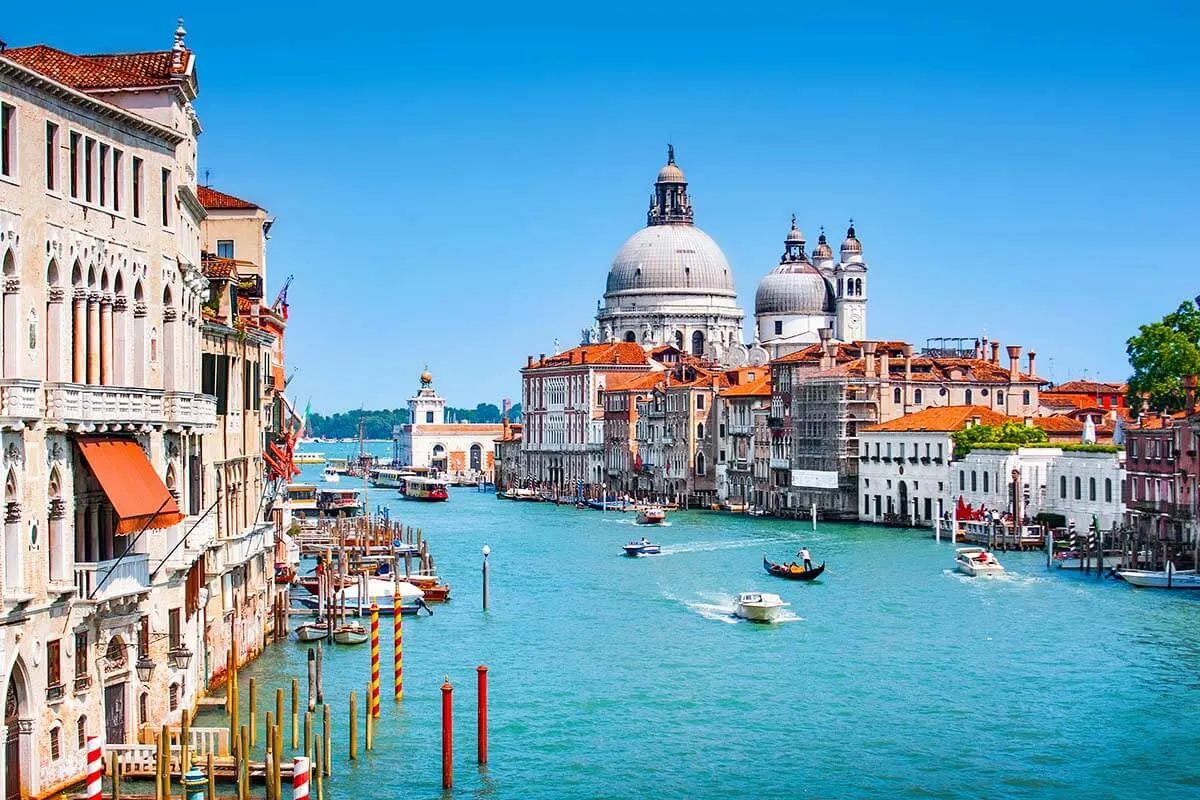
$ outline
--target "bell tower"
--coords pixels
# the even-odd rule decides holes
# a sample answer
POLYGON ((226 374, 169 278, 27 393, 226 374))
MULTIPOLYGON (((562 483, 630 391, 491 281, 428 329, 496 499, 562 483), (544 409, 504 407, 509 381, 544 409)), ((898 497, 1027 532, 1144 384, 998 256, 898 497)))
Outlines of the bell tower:
POLYGON ((837 329, 836 338, 841 341, 861 341, 867 339, 867 266, 862 257, 862 244, 857 238, 853 220, 850 221, 846 237, 840 248, 840 261, 834 269, 839 289, 837 300, 837 329))

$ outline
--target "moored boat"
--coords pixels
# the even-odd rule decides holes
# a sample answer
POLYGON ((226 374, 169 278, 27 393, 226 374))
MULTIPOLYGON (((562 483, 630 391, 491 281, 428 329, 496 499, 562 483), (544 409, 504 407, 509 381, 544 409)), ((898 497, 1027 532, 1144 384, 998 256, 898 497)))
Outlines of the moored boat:
MULTIPOLYGON (((1096 555, 1092 553, 1082 553, 1073 550, 1069 550, 1054 554, 1054 563, 1057 568, 1068 570, 1081 570, 1086 562, 1090 570, 1096 566, 1096 555)), ((1107 570, 1116 569, 1122 565, 1122 553, 1118 550, 1106 550, 1102 555, 1102 569, 1107 570)))
MULTIPOLYGON (((380 614, 386 616, 392 615, 394 610, 394 594, 398 591, 401 596, 401 613, 405 615, 415 614, 424 606, 424 592, 416 586, 406 581, 397 582, 375 578, 368 578, 367 593, 364 597, 362 607, 365 614, 373 602, 378 605, 380 614)), ((358 611, 360 588, 358 582, 354 581, 335 593, 330 605, 335 608, 343 605, 348 614, 358 611)), ((296 597, 296 601, 309 608, 318 608, 319 597, 309 595, 296 597)))
POLYGON ((318 489, 316 499, 317 511, 330 517, 342 515, 349 517, 360 516, 363 511, 363 505, 357 489, 318 489))
POLYGON ((340 644, 345 644, 352 645, 365 643, 368 638, 368 631, 363 625, 353 622, 349 622, 335 627, 333 634, 334 641, 340 644))
POLYGON ((650 506, 639 509, 636 520, 637 524, 651 525, 664 523, 666 519, 666 513, 662 508, 655 506, 650 506))
POLYGON ((794 563, 782 564, 769 561, 764 555, 763 564, 767 572, 773 576, 786 578, 791 580, 808 581, 814 580, 822 574, 825 568, 825 561, 816 567, 806 570, 800 565, 794 563))
POLYGON ((639 540, 631 542, 623 547, 625 555, 633 557, 647 555, 656 555, 661 553, 661 545, 651 543, 644 537, 639 540))
POLYGON ((777 620, 784 607, 791 605, 781 600, 780 595, 758 592, 745 592, 739 594, 737 598, 735 612, 738 617, 757 622, 771 622, 777 620))
POLYGON ((312 465, 325 463, 325 457, 323 453, 319 452, 296 452, 293 456, 293 462, 298 465, 312 465))
POLYGON ((1141 588, 1156 588, 1186 590, 1200 590, 1200 576, 1195 569, 1185 570, 1176 570, 1172 562, 1168 562, 1166 570, 1117 569, 1115 574, 1133 586, 1141 588))
POLYGON ((284 563, 276 563, 274 570, 274 579, 276 584, 287 584, 292 583, 296 576, 295 570, 290 564, 284 563))
POLYGON ((956 555, 955 562, 957 571, 972 577, 1002 574, 1006 571, 993 554, 985 548, 977 547, 964 547, 956 549, 956 555))
POLYGON ((295 630, 296 637, 299 641, 306 642, 317 641, 327 638, 329 632, 327 627, 324 623, 314 622, 300 624, 295 630))

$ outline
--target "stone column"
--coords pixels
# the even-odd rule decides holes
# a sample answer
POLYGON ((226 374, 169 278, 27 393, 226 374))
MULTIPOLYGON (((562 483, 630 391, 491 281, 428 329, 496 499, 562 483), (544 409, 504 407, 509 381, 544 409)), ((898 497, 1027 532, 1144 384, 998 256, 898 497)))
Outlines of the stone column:
POLYGON ((127 311, 127 297, 117 295, 113 301, 112 336, 112 384, 120 386, 126 386, 130 385, 128 357, 128 329, 129 323, 127 311))
POLYGON ((86 332, 87 314, 87 292, 83 289, 76 289, 73 296, 72 327, 72 362, 71 381, 75 383, 86 383, 86 354, 87 336, 86 332))
POLYGON ((88 504, 87 511, 87 533, 89 545, 89 561, 102 561, 107 559, 101 548, 102 542, 100 533, 99 516, 99 502, 93 501, 88 504))
POLYGON ((91 560, 88 553, 88 542, 86 536, 86 515, 85 506, 77 501, 75 511, 75 553, 74 560, 77 562, 86 562, 91 560))
POLYGON ((3 294, 3 376, 10 378, 21 378, 21 355, 24 349, 21 333, 20 294, 19 296, 20 280, 15 277, 8 277, 4 279, 3 294))
POLYGON ((68 555, 68 544, 65 538, 63 520, 65 516, 65 504, 61 498, 56 497, 50 500, 48 514, 50 562, 49 566, 51 582, 64 582, 69 580, 71 573, 68 555))
POLYGON ((163 314, 162 367, 163 373, 163 388, 167 391, 176 391, 178 367, 176 362, 177 356, 177 336, 176 332, 178 325, 177 310, 173 308, 165 308, 163 314))
POLYGON ((113 321, 113 296, 107 293, 101 296, 100 307, 100 334, 99 338, 100 346, 99 358, 100 366, 100 384, 105 385, 112 385, 113 321))
POLYGON ((87 302, 86 362, 86 383, 90 385, 100 385, 100 301, 101 297, 99 293, 93 292, 88 295, 87 302))
POLYGON ((147 307, 144 302, 136 302, 134 309, 132 370, 130 385, 138 387, 145 387, 147 374, 147 329, 146 325, 147 307))
POLYGON ((64 368, 62 346, 62 330, 63 302, 65 293, 63 288, 55 286, 49 288, 47 296, 46 323, 44 342, 46 379, 49 382, 63 382, 64 368))

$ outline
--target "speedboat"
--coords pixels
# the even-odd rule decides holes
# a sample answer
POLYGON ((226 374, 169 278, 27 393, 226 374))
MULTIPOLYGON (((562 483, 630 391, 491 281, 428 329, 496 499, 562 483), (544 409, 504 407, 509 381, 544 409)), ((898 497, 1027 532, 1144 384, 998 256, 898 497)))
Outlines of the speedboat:
POLYGON ((1184 589, 1200 590, 1200 577, 1195 569, 1187 570, 1176 570, 1172 562, 1168 562, 1166 570, 1116 569, 1116 575, 1135 587, 1145 588, 1184 589))
POLYGON ((645 555, 655 555, 661 553, 661 545, 651 543, 644 536, 642 539, 631 542, 623 547, 625 555, 633 557, 645 555))
POLYGON ((791 604, 783 602, 779 595, 767 593, 753 592, 743 592, 737 596, 735 615, 744 619, 757 622, 771 622, 776 620, 783 609, 791 604))
POLYGON ((311 622, 302 624, 295 629, 297 639, 302 642, 309 642, 324 639, 328 636, 328 627, 322 622, 311 622))
POLYGON ((347 644, 349 645, 365 643, 368 638, 368 631, 364 626, 358 623, 351 622, 334 627, 333 636, 334 641, 340 644, 347 644))
POLYGON ((655 506, 650 506, 639 509, 636 519, 636 523, 645 525, 660 524, 664 523, 666 519, 666 513, 662 508, 655 506))
POLYGON ((333 467, 327 466, 322 472, 322 480, 327 483, 340 482, 340 475, 333 467))
POLYGON ((971 577, 1003 574, 1005 570, 992 553, 985 548, 977 547, 964 547, 956 549, 956 570, 971 577))

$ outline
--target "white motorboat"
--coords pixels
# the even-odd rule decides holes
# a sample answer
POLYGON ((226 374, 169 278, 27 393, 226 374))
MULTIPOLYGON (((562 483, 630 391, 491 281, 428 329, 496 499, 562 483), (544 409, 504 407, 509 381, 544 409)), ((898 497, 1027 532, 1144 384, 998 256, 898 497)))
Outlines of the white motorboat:
POLYGON ((639 509, 635 522, 644 525, 663 524, 666 519, 666 513, 661 507, 655 506, 647 506, 639 509))
POLYGON ((367 629, 362 624, 350 622, 335 627, 333 634, 333 638, 336 643, 349 645, 365 643, 369 637, 367 629))
POLYGON ((645 555, 657 555, 661 553, 661 546, 653 543, 643 537, 622 547, 626 555, 633 557, 645 555))
POLYGON ((1158 571, 1153 570, 1123 569, 1116 570, 1116 574, 1127 582, 1136 587, 1145 588, 1184 589, 1200 590, 1200 577, 1195 570, 1176 570, 1172 562, 1168 562, 1167 569, 1158 571))
POLYGON ((340 474, 331 467, 327 466, 322 472, 322 480, 327 483, 340 482, 340 474))
POLYGON ((1005 570, 992 553, 985 548, 977 547, 963 547, 956 549, 956 570, 971 577, 1004 574, 1005 570))
MULTIPOLYGON (((405 581, 396 582, 377 578, 368 578, 367 592, 363 600, 362 608, 364 613, 369 611, 372 602, 378 605, 380 614, 385 616, 392 615, 394 611, 394 593, 399 592, 402 604, 402 614, 409 615, 416 614, 418 610, 424 606, 424 592, 416 586, 405 581)), ((346 613, 358 613, 360 588, 356 581, 337 592, 330 603, 331 608, 345 607, 346 613)), ((320 600, 314 596, 302 596, 294 599, 310 608, 317 608, 320 600)))
POLYGON ((785 602, 776 594, 753 592, 746 592, 738 594, 735 613, 738 617, 757 622, 772 622, 776 620, 783 609, 791 604, 785 602))
POLYGON ((326 624, 322 623, 313 622, 311 623, 305 623, 297 627, 295 631, 298 640, 302 642, 318 641, 327 637, 329 632, 326 624))

